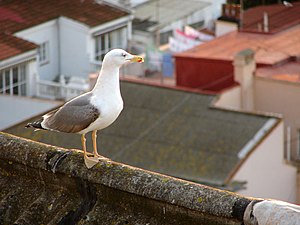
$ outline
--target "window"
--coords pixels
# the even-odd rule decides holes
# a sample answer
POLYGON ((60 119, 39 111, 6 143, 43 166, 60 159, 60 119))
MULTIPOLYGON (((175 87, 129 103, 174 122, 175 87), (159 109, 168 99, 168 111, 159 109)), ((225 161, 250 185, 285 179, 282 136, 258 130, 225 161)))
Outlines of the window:
POLYGON ((188 25, 195 29, 198 30, 202 28, 203 28, 204 24, 204 21, 203 20, 198 22, 191 24, 188 25))
POLYGON ((39 47, 38 52, 39 60, 40 64, 45 64, 49 62, 49 42, 46 42, 42 43, 39 47))
POLYGON ((95 60, 100 61, 100 63, 103 59, 105 54, 112 49, 117 48, 126 48, 127 42, 127 31, 126 26, 122 28, 118 29, 108 33, 102 34, 98 36, 95 37, 95 60))
POLYGON ((20 65, 3 70, 0 70, 0 94, 5 93, 5 94, 16 95, 20 95, 25 96, 26 94, 26 64, 22 64, 20 65))
POLYGON ((160 33, 160 38, 159 42, 160 40, 160 45, 167 44, 169 41, 169 37, 173 35, 173 30, 171 30, 166 32, 160 33))

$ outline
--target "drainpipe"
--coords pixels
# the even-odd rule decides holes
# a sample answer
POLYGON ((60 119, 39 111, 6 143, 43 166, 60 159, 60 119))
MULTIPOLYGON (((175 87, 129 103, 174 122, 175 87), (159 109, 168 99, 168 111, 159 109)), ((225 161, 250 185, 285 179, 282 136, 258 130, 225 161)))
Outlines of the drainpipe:
POLYGON ((289 126, 287 126, 287 161, 290 162, 291 160, 291 127, 289 126))

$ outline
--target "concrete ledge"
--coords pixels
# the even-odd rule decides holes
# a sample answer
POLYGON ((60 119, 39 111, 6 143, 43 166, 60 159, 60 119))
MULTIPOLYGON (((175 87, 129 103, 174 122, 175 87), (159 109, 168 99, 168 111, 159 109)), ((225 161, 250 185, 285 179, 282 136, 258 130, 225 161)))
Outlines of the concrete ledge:
POLYGON ((127 165, 108 161, 102 161, 90 170, 85 167, 81 151, 64 149, 31 141, 0 132, 0 224, 29 224, 33 221, 45 224, 73 224, 79 222, 83 224, 185 224, 223 224, 241 224, 247 207, 252 200, 261 201, 261 200, 248 198, 229 192, 216 189, 132 167, 127 165), (14 198, 18 198, 18 203, 14 202, 14 198))

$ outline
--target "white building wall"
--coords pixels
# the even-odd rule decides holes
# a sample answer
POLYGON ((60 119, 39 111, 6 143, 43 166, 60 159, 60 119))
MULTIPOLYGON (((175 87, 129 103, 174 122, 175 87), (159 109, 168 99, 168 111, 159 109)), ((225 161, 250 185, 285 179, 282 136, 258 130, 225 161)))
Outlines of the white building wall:
POLYGON ((222 4, 227 2, 225 1, 227 0, 213 0, 215 1, 209 0, 199 0, 206 2, 211 3, 211 5, 205 8, 203 11, 204 16, 205 20, 205 27, 212 29, 214 25, 214 21, 219 17, 221 16, 222 10, 222 4))
POLYGON ((45 42, 49 42, 49 60, 48 62, 43 64, 39 64, 38 68, 38 72, 40 77, 40 79, 49 80, 53 80, 58 74, 59 76, 59 69, 58 64, 59 66, 58 48, 58 44, 57 25, 56 20, 52 20, 52 21, 47 22, 28 29, 16 33, 16 36, 32 42, 38 45, 39 45, 45 42))
POLYGON ((60 42, 59 44, 60 52, 60 66, 61 74, 68 76, 74 76, 78 77, 87 78, 90 68, 89 60, 90 58, 90 53, 87 51, 90 50, 88 42, 90 41, 89 36, 89 27, 68 18, 64 17, 60 17, 58 20, 58 24, 59 30, 58 34, 60 42))
POLYGON ((222 4, 227 2, 225 1, 227 0, 197 0, 199 1, 211 3, 211 5, 209 7, 210 15, 213 16, 211 17, 215 19, 217 18, 221 15, 222 11, 222 4))
POLYGON ((237 31, 238 27, 238 25, 236 23, 232 22, 223 21, 219 20, 216 20, 215 25, 215 33, 216 37, 219 37, 233 31, 237 31))
POLYGON ((113 27, 119 24, 125 24, 127 27, 127 37, 123 37, 130 40, 131 36, 131 24, 132 16, 126 16, 110 22, 91 28, 74 20, 64 17, 59 18, 36 26, 16 33, 16 36, 40 45, 45 42, 49 41, 49 63, 38 64, 38 72, 41 80, 52 80, 60 75, 81 77, 86 78, 91 71, 93 71, 92 63, 94 62, 95 41, 93 38, 93 33, 105 30, 105 32, 109 32, 109 28, 113 29, 113 27))
POLYGON ((286 140, 287 146, 286 153, 287 158, 291 158, 293 160, 300 160, 300 143, 299 139, 300 125, 300 106, 299 101, 300 91, 300 87, 299 83, 286 81, 276 80, 271 78, 267 78, 256 76, 254 85, 255 91, 255 109, 261 111, 278 113, 282 114, 284 121, 286 129, 289 127, 291 130, 291 135, 289 139, 290 140, 286 140))
POLYGON ((233 180, 238 181, 247 181, 246 190, 242 190, 237 192, 244 195, 256 197, 277 199, 294 203, 296 202, 296 175, 297 173, 296 168, 286 164, 283 158, 283 148, 284 144, 283 133, 283 122, 280 122, 275 128, 257 147, 250 155, 242 165, 236 174, 234 175, 233 180))
POLYGON ((217 100, 214 105, 214 106, 222 108, 231 108, 236 110, 240 110, 241 108, 241 90, 240 86, 236 86, 234 87, 229 89, 220 94, 217 100))

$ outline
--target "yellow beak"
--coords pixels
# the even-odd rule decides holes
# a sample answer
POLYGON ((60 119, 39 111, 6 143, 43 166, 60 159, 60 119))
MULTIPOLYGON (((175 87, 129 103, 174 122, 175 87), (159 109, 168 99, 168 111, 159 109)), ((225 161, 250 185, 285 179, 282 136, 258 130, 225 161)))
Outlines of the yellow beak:
POLYGON ((133 55, 133 58, 129 60, 131 61, 129 62, 136 62, 140 63, 144 62, 144 59, 140 56, 133 55))

